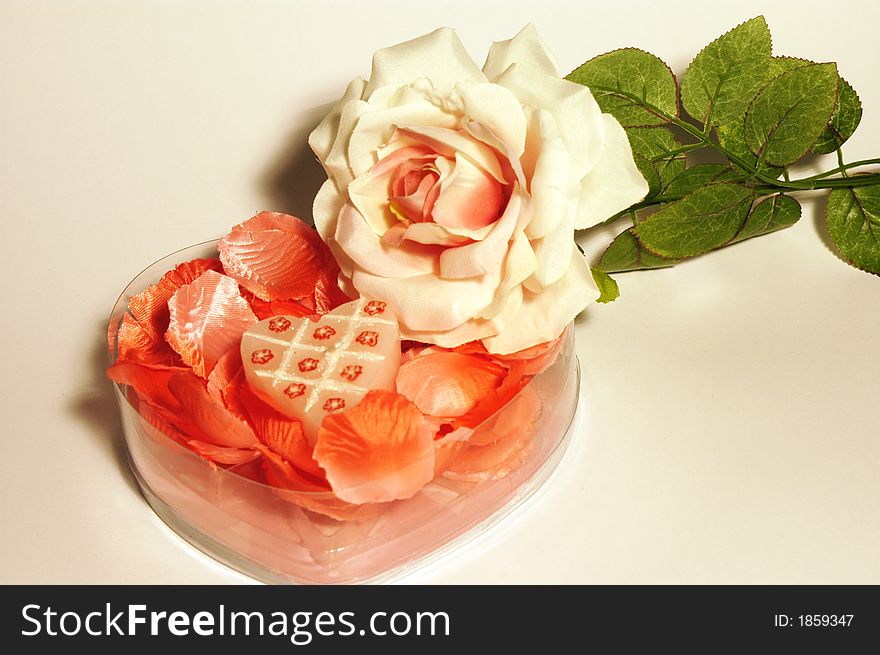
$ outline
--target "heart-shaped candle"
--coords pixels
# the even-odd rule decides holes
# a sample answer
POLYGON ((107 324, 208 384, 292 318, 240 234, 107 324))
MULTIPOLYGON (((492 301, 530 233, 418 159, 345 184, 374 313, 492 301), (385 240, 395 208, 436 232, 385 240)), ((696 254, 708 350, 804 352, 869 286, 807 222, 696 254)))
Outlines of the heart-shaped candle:
POLYGON ((362 298, 339 307, 315 320, 280 315, 259 321, 244 333, 241 344, 241 353, 247 382, 263 399, 283 414, 301 421, 307 437, 313 444, 325 415, 354 407, 371 389, 393 389, 400 358, 399 328, 396 319, 384 302, 362 298))

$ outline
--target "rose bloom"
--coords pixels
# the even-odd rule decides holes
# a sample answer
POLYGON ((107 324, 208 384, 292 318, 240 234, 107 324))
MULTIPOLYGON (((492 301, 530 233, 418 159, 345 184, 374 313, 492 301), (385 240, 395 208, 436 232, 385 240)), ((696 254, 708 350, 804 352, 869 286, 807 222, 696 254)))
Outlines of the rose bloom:
POLYGON ((314 224, 340 264, 340 283, 348 293, 386 300, 399 317, 402 338, 451 347, 479 340, 490 353, 511 353, 559 337, 565 326, 599 294, 587 264, 575 245, 574 230, 589 227, 643 198, 649 188, 636 168, 625 132, 613 117, 602 113, 588 89, 560 78, 553 57, 530 25, 512 39, 493 44, 482 70, 471 59, 453 30, 446 28, 375 53, 370 80, 354 79, 335 106, 308 139, 329 176, 314 201, 314 224))

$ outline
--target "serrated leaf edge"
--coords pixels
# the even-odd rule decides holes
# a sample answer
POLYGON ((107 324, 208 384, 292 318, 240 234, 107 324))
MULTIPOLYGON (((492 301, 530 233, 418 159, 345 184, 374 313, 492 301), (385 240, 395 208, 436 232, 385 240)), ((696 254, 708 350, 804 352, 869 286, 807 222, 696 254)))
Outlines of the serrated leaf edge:
MULTIPOLYGON (((680 85, 677 78, 669 65, 660 57, 650 52, 640 48, 634 47, 625 47, 611 50, 597 55, 578 66, 563 78, 573 83, 580 84, 568 78, 576 71, 583 66, 602 57, 619 52, 632 51, 648 55, 653 57, 662 63, 669 73, 672 78, 675 91, 676 118, 681 115, 681 110, 680 85)), ((638 124, 636 125, 628 125, 627 128, 643 128, 664 127, 664 125, 650 124, 638 124)), ((592 88, 586 87, 593 93, 592 88)))

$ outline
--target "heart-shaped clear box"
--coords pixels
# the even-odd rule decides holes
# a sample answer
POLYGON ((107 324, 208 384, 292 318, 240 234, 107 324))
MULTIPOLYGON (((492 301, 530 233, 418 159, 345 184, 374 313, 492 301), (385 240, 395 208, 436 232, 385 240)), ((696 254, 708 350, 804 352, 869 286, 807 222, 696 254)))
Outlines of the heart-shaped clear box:
MULTIPOLYGON (((345 583, 391 581, 439 558, 482 534, 538 490, 556 468, 570 440, 579 387, 579 367, 574 351, 574 331, 570 325, 555 363, 534 377, 512 400, 476 428, 475 436, 506 421, 509 430, 529 430, 515 437, 530 440, 512 471, 499 478, 490 474, 483 479, 454 479, 441 473, 411 499, 363 506, 348 520, 336 520, 301 507, 304 495, 316 503, 333 500, 332 493, 297 493, 297 503, 285 498, 283 491, 255 480, 240 468, 251 464, 222 468, 202 458, 144 419, 131 401, 133 390, 121 384, 114 385, 122 416, 124 437, 131 468, 147 501, 159 517, 181 537, 211 557, 244 574, 266 583, 345 583), (524 393, 539 407, 534 422, 522 423, 513 413, 524 393)), ((199 257, 216 256, 216 240, 180 250, 153 263, 132 280, 119 297, 110 316, 111 334, 122 318, 130 298, 146 289, 177 264, 199 257)), ((111 345, 111 364, 116 358, 115 346, 111 345)), ((466 447, 456 456, 466 456, 466 447)))

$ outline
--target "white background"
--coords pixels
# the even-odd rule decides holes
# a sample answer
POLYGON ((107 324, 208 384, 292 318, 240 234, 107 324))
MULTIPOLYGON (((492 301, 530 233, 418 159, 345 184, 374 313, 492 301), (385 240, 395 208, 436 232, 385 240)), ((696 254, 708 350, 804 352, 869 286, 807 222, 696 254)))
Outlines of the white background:
MULTIPOLYGON (((867 107, 860 130, 844 150, 849 161, 880 155, 880 82, 877 78, 879 5, 874 2, 554 2, 549 0, 370 2, 1 2, 0 7, 0 150, 2 413, 0 583, 215 583, 247 581, 184 544, 151 513, 124 466, 117 409, 102 370, 105 320, 118 293, 143 266, 180 247, 214 237, 264 208, 306 215, 322 175, 306 147, 306 136, 352 76, 368 74, 373 50, 449 24, 481 62, 491 41, 505 39, 533 20, 566 72, 598 53, 633 44, 656 54, 680 74, 700 47, 743 20, 764 12, 774 34, 774 53, 836 61, 867 107)), ((539 495, 484 538, 407 580, 444 583, 880 583, 880 279, 846 266, 829 249, 820 227, 824 202, 805 199, 803 219, 790 230, 740 244, 669 270, 619 275, 622 297, 612 305, 591 307, 577 323, 577 345, 584 373, 579 434, 557 473, 539 495)))

